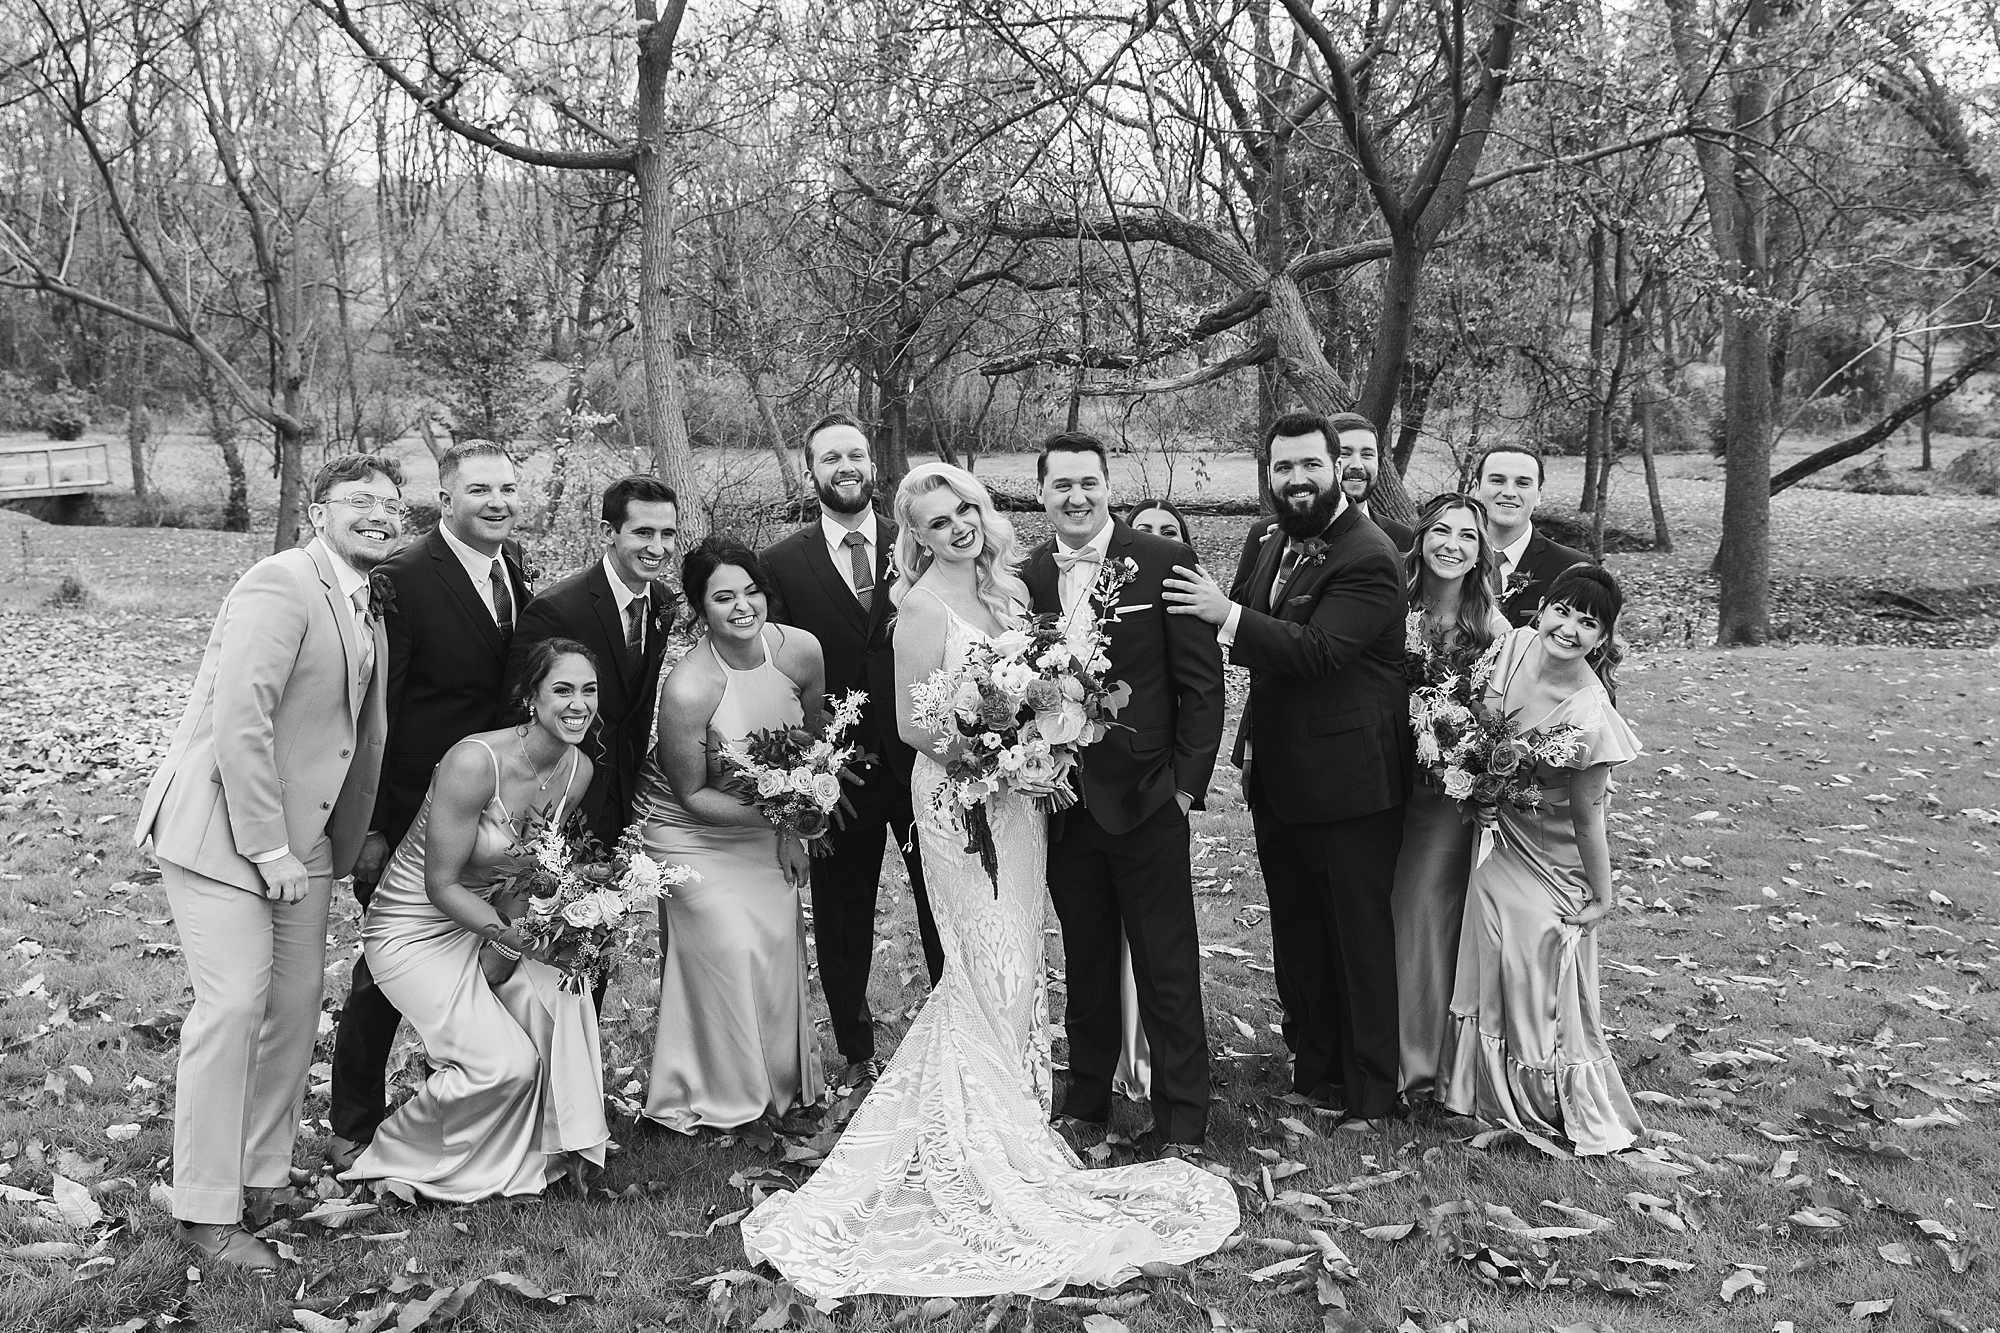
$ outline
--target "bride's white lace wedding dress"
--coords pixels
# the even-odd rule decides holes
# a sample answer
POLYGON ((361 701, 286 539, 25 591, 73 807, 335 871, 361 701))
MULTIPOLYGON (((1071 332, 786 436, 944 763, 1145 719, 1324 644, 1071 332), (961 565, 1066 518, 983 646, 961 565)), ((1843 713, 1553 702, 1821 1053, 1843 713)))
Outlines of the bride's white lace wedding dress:
MULTIPOLYGON (((768 1198, 744 1219, 741 1230, 749 1259, 767 1261, 814 1298, 863 1294, 964 1297, 1008 1293, 1054 1296, 1067 1284, 1116 1285, 1148 1262, 1184 1263, 1216 1250, 1240 1220, 1233 1185, 1186 1162, 1175 1160, 1087 1171, 1050 1126, 1050 1056, 1046 1045, 1043 949, 1046 819, 1027 798, 1003 796, 988 802, 1000 872, 997 891, 959 832, 928 813, 930 795, 944 776, 938 763, 920 753, 912 777, 924 871, 946 956, 944 972, 874 1089, 859 1108, 832 1154, 800 1190, 768 1198)), ((952 614, 945 663, 954 667, 980 631, 952 614)))

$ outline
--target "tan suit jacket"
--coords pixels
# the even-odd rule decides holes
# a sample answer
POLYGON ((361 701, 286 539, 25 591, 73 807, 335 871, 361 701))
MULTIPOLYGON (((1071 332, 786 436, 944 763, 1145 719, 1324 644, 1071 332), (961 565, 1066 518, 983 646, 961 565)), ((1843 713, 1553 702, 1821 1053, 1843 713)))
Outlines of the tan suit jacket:
POLYGON ((379 617, 374 624, 374 660, 378 665, 365 687, 359 676, 360 648, 355 616, 339 589, 331 552, 317 539, 306 547, 268 556, 246 572, 228 594, 212 629, 186 711, 142 804, 135 839, 143 847, 150 837, 155 856, 215 880, 261 894, 264 880, 247 855, 287 848, 310 868, 321 839, 330 840, 333 879, 349 874, 368 829, 381 765, 385 733, 386 636, 379 617))

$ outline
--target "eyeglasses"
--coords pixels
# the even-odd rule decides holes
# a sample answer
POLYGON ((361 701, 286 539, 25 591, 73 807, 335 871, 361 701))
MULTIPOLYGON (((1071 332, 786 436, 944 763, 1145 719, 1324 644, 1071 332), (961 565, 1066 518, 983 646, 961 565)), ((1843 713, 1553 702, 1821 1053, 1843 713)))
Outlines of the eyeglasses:
POLYGON ((378 510, 392 517, 401 517, 409 513, 409 506, 399 499, 382 497, 369 493, 352 493, 341 497, 331 497, 323 503, 345 505, 359 514, 371 514, 378 510))

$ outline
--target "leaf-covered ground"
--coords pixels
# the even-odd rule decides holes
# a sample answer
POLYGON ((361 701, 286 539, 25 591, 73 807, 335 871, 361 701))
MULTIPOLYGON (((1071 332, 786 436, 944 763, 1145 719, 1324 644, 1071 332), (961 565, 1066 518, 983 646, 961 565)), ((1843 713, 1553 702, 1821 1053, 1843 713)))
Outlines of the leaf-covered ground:
MULTIPOLYGON (((1405 1121, 1384 1137, 1329 1133, 1327 1119, 1285 1099, 1263 902, 1246 814, 1224 780, 1200 831, 1199 902, 1216 1092, 1213 1157, 1241 1186, 1243 1240, 1227 1253, 1121 1291, 1010 1308, 866 1299, 824 1314, 743 1267, 733 1216, 781 1179, 798 1179, 828 1140, 826 1120, 803 1117, 771 1134, 686 1139, 615 1120, 623 1149, 590 1199, 422 1208, 366 1198, 349 1207, 318 1169, 326 1073, 317 1069, 298 1159, 321 1212, 278 1233, 296 1260, 271 1284, 192 1270, 155 1198, 170 1147, 174 1025, 189 999, 163 895, 128 837, 138 795, 183 698, 216 598, 262 543, 223 534, 34 528, 27 562, 0 605, 0 1196, 0 1328, 344 1328, 737 1328, 1013 1327, 1282 1330, 1315 1326, 1516 1329, 1986 1328, 2000 1322, 1992 1249, 2000 1242, 2000 1057, 1993 975, 2000 952, 2000 660, 1990 651, 1808 646, 1724 654, 1653 645, 1629 665, 1622 700, 1650 748, 1624 775, 1615 805, 1624 911, 1606 924, 1603 986, 1617 1054, 1655 1136, 1639 1160, 1572 1162, 1460 1120, 1405 1121), (77 613, 37 605, 70 561, 87 561, 99 606, 77 613)), ((921 960, 900 894, 884 919, 874 995, 889 1044, 922 996, 921 960)), ((637 974, 615 987, 604 1032, 613 1092, 635 1093, 650 1055, 652 997, 637 974)), ((352 909, 339 912, 328 962, 332 1009, 356 941, 352 909)), ((419 1052, 406 1041, 400 1087, 420 1075, 419 1052)))

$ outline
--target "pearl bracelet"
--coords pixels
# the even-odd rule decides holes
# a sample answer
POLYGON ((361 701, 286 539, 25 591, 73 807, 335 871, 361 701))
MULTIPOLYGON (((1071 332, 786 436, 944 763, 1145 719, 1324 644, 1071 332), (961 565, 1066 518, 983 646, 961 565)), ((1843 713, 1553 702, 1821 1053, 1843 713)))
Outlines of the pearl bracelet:
POLYGON ((522 952, 501 943, 496 939, 488 941, 489 946, 500 956, 510 961, 520 961, 522 957, 522 952))

